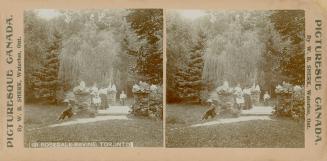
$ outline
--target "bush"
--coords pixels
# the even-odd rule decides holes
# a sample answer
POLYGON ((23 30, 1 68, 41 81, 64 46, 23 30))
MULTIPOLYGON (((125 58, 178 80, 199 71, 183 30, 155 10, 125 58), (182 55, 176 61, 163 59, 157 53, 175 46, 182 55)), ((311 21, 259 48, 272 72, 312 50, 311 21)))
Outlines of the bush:
POLYGON ((158 86, 152 85, 151 86, 144 82, 140 82, 137 86, 137 84, 133 86, 133 91, 135 102, 132 107, 132 113, 137 116, 143 116, 158 119, 163 119, 163 108, 162 97, 163 99, 162 92, 162 88, 158 86))
POLYGON ((218 101, 217 103, 220 108, 220 114, 226 116, 238 117, 241 111, 236 107, 235 96, 235 92, 233 88, 229 87, 229 86, 228 82, 223 82, 225 83, 221 86, 217 87, 216 91, 218 96, 218 101))
POLYGON ((295 120, 304 119, 305 117, 305 107, 304 109, 305 102, 304 98, 305 98, 304 90, 305 89, 299 86, 294 86, 290 84, 286 83, 283 83, 283 85, 279 85, 277 86, 275 91, 277 96, 277 103, 275 107, 274 115, 276 116, 283 117, 289 117, 295 120))

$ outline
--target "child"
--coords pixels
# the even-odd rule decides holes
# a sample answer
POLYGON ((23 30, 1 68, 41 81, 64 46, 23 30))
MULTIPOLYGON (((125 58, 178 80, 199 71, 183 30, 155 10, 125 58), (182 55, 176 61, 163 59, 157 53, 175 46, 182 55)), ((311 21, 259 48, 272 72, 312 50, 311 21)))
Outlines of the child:
POLYGON ((268 105, 268 102, 270 98, 270 94, 269 96, 268 91, 266 91, 263 97, 264 101, 264 104, 267 105, 268 105))
POLYGON ((101 105, 101 99, 99 93, 99 88, 98 90, 97 85, 95 82, 93 86, 91 89, 91 103, 94 108, 95 106, 95 110, 97 111, 99 106, 101 105))
POLYGON ((101 98, 97 92, 93 97, 92 100, 93 105, 94 105, 96 110, 98 110, 99 106, 100 108, 101 102, 101 98))

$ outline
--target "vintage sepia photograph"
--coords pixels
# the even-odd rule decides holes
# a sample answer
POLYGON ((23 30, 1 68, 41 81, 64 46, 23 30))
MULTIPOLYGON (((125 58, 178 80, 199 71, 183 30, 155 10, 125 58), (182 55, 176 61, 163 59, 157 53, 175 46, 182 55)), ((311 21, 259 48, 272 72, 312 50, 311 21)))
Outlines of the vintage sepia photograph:
POLYGON ((68 10, 36 9, 24 11, 25 85, 25 94, 24 121, 25 125, 24 138, 25 147, 36 148, 61 147, 163 147, 163 13, 163 9, 116 9, 68 10))
POLYGON ((305 22, 303 10, 262 10, 258 11, 234 10, 219 11, 209 10, 168 10, 166 15, 167 43, 167 83, 166 96, 167 100, 166 115, 166 147, 209 147, 244 148, 304 148, 305 138, 304 120, 305 116, 304 100, 305 68, 304 50, 305 22))

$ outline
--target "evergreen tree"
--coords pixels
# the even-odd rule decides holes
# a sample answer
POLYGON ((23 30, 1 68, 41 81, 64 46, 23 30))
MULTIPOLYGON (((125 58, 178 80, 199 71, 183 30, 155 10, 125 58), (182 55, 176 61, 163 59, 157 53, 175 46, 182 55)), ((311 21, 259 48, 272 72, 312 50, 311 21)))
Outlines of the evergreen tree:
POLYGON ((196 43, 192 48, 190 51, 189 60, 185 69, 180 69, 177 74, 176 78, 177 84, 177 91, 176 89, 177 94, 183 101, 188 102, 199 103, 200 101, 200 92, 202 89, 202 74, 204 62, 203 59, 203 51, 205 38, 204 33, 200 32, 198 39, 196 43))
POLYGON ((173 13, 168 13, 166 17, 167 32, 166 36, 167 40, 167 46, 166 50, 167 56, 167 61, 166 70, 170 72, 166 72, 166 96, 167 102, 178 102, 182 101, 177 92, 176 92, 178 80, 177 79, 179 71, 185 68, 187 65, 190 47, 193 45, 193 38, 196 34, 190 31, 192 29, 192 25, 187 20, 182 18, 179 14, 173 13))
POLYGON ((61 37, 59 33, 55 32, 53 35, 53 39, 47 50, 44 61, 42 67, 37 70, 36 71, 33 75, 32 79, 33 79, 32 83, 33 81, 34 96, 39 99, 43 100, 49 103, 55 103, 56 101, 57 92, 59 89, 58 87, 59 83, 58 79, 59 63, 59 51, 61 43, 61 37))
POLYGON ((304 45, 305 47, 304 40, 304 16, 304 10, 282 10, 276 11, 270 17, 277 31, 282 35, 284 40, 291 40, 291 46, 287 48, 286 47, 278 57, 280 58, 278 70, 280 71, 285 81, 295 84, 300 85, 304 84, 305 80, 305 68, 304 45))
POLYGON ((25 71, 24 80, 25 84, 24 85, 25 101, 32 101, 35 99, 33 95, 29 94, 34 92, 34 91, 32 87, 33 83, 32 81, 33 76, 32 75, 35 71, 37 69, 41 67, 44 59, 43 56, 47 49, 48 40, 47 38, 48 34, 47 29, 47 24, 46 20, 43 19, 38 17, 36 13, 34 11, 30 10, 31 11, 26 11, 24 14, 24 53, 25 57, 24 70, 25 71))
POLYGON ((274 47, 273 40, 270 38, 269 38, 266 43, 266 49, 264 53, 262 53, 259 65, 261 71, 260 76, 262 76, 258 83, 260 84, 262 89, 266 91, 269 91, 270 94, 273 94, 273 92, 276 86, 280 81, 281 80, 285 79, 285 78, 281 76, 280 72, 277 67, 278 65, 278 61, 277 59, 280 54, 280 52, 275 48, 274 47))
POLYGON ((137 59, 136 72, 143 77, 138 79, 145 81, 152 84, 158 84, 162 83, 163 69, 163 63, 162 65, 163 57, 162 48, 163 12, 162 10, 154 9, 140 9, 136 10, 131 10, 131 13, 127 16, 127 21, 131 23, 131 26, 137 34, 141 40, 145 40, 148 42, 137 52, 137 59))

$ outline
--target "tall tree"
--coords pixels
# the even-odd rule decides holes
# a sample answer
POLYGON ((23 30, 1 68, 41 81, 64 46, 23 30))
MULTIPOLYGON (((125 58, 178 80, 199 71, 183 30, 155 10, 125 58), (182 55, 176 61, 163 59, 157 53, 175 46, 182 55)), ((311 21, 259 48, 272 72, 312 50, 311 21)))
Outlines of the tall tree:
POLYGON ((48 32, 47 28, 48 26, 46 21, 45 20, 38 17, 36 12, 32 11, 25 11, 24 14, 24 31, 25 39, 24 43, 25 59, 24 67, 25 75, 24 77, 25 81, 24 91, 25 93, 25 100, 27 101, 35 99, 32 95, 27 94, 29 93, 33 93, 34 89, 33 88, 32 75, 36 69, 42 67, 42 63, 45 58, 45 53, 47 49, 48 44, 48 32))
POLYGON ((205 51, 205 61, 203 79, 207 82, 213 82, 215 87, 221 85, 223 81, 228 81, 233 85, 240 84, 243 86, 247 86, 254 83, 257 79, 258 72, 257 65, 258 60, 264 48, 264 44, 261 40, 260 42, 258 29, 256 23, 251 24, 243 23, 250 21, 259 21, 265 18, 260 16, 252 15, 246 12, 216 12, 210 16, 214 17, 211 24, 210 31, 207 32, 209 37, 207 47, 205 51), (214 30, 216 26, 217 30, 214 30))
POLYGON ((61 55, 60 78, 65 82, 70 83, 70 86, 75 85, 79 80, 83 80, 88 84, 92 84, 96 81, 99 86, 106 86, 110 83, 115 83, 119 90, 126 90, 127 83, 129 79, 130 75, 128 71, 128 66, 133 65, 134 53, 138 51, 143 41, 139 41, 137 35, 126 20, 126 17, 130 11, 124 10, 94 10, 87 12, 81 12, 81 14, 77 14, 68 12, 66 13, 69 20, 66 25, 66 33, 71 34, 64 41, 61 55))
POLYGON ((167 35, 167 65, 166 67, 168 72, 166 73, 167 75, 166 80, 167 86, 166 90, 167 94, 166 94, 168 102, 177 102, 182 101, 182 97, 178 96, 179 92, 176 92, 178 86, 178 82, 180 78, 181 70, 187 68, 190 51, 191 46, 194 44, 192 40, 193 40, 193 35, 191 31, 192 25, 188 20, 182 18, 179 14, 172 12, 168 12, 167 17, 166 25, 167 35))
POLYGON ((282 36, 283 40, 291 40, 291 45, 287 48, 285 48, 283 52, 280 56, 281 56, 279 69, 285 77, 286 75, 288 79, 284 80, 294 84, 303 85, 305 81, 305 69, 304 46, 304 35, 305 31, 304 29, 305 25, 304 20, 305 22, 304 10, 278 10, 273 13, 270 18, 274 25, 276 29, 282 36))
POLYGON ((60 34, 56 31, 55 31, 51 38, 49 47, 48 48, 46 54, 45 59, 42 64, 43 64, 42 67, 37 70, 36 71, 33 75, 32 80, 33 78, 33 83, 32 87, 34 88, 34 93, 35 97, 43 100, 50 103, 56 103, 56 99, 59 85, 58 73, 59 69, 59 59, 58 59, 60 51, 61 45, 61 38, 60 34))
POLYGON ((128 22, 130 22, 132 27, 139 37, 140 40, 146 40, 147 44, 141 47, 137 54, 137 59, 136 72, 143 76, 138 79, 144 81, 154 84, 161 84, 163 75, 163 63, 162 65, 163 57, 162 45, 163 25, 163 10, 155 9, 138 9, 136 10, 131 10, 131 11, 127 18, 128 22))
POLYGON ((205 36, 203 32, 199 32, 199 34, 194 45, 193 47, 192 45, 190 52, 187 65, 185 68, 180 68, 176 76, 177 85, 177 89, 175 91, 180 99, 186 102, 200 103, 200 93, 202 89, 203 84, 202 81, 202 74, 204 62, 203 57, 203 53, 205 42, 205 36))

